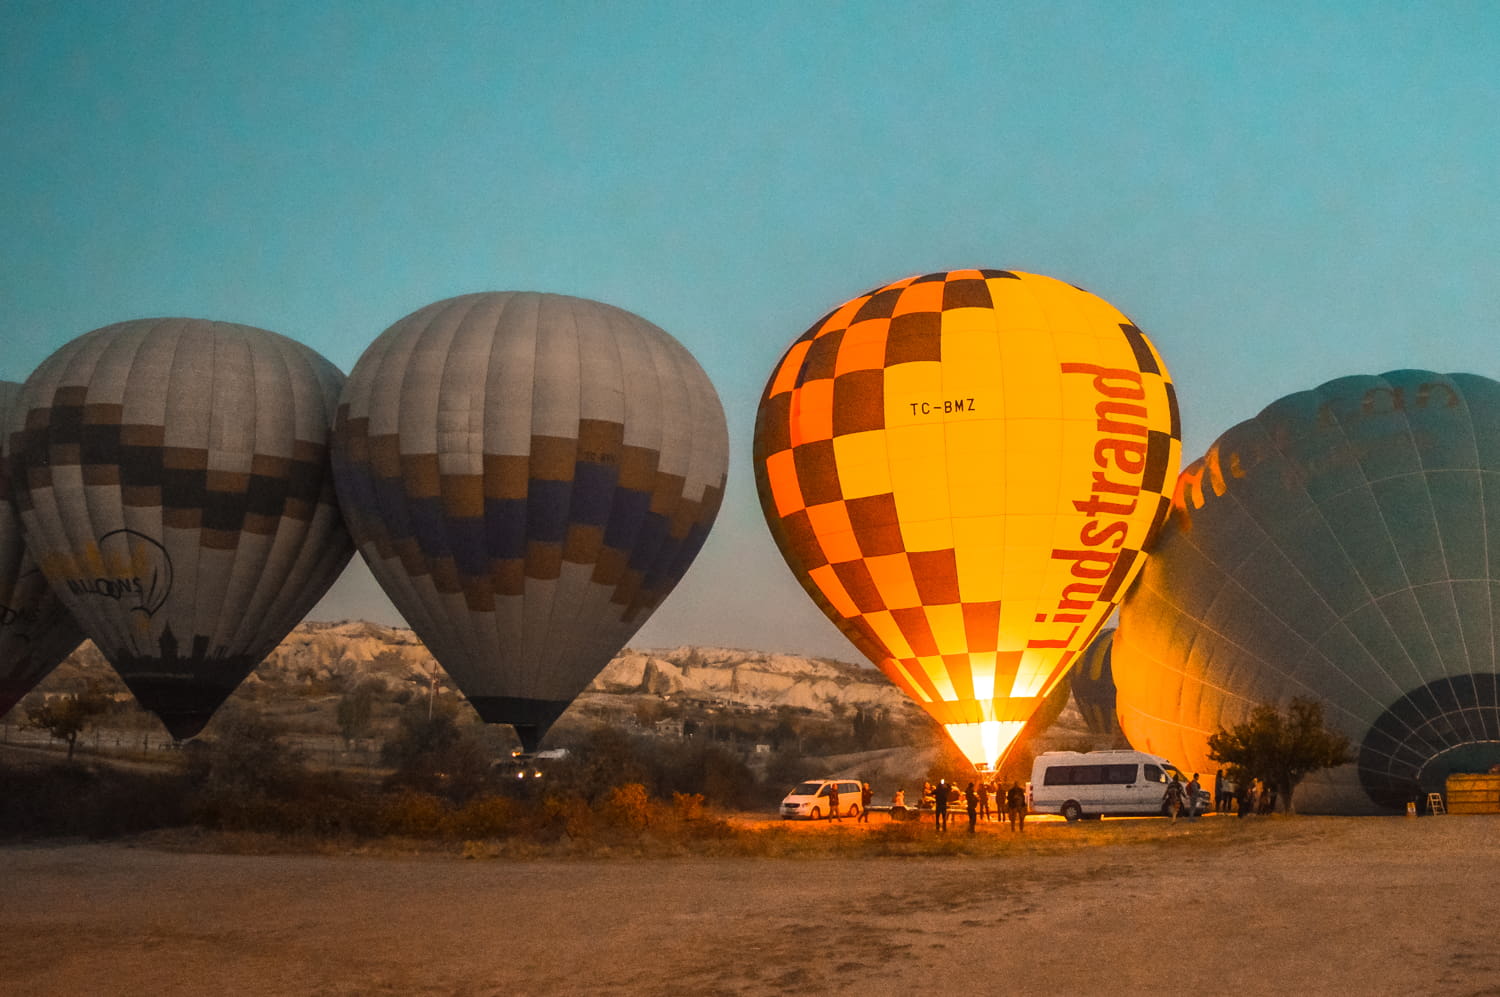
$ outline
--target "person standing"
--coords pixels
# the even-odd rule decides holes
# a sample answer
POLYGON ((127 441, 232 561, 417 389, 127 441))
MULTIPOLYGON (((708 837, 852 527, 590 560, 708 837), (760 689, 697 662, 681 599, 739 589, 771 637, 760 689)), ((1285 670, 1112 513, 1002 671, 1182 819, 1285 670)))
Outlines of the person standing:
POLYGON ((967 784, 965 791, 965 800, 968 819, 968 832, 973 835, 976 831, 976 826, 979 801, 979 790, 976 790, 975 782, 971 781, 967 784))
POLYGON ((1228 813, 1228 798, 1227 785, 1222 768, 1215 773, 1214 800, 1215 813, 1228 813))
POLYGON ((861 782, 861 810, 856 822, 868 822, 872 793, 871 787, 867 781, 861 782))
POLYGON ((940 779, 934 790, 934 803, 935 829, 940 832, 947 832, 948 805, 950 788, 945 779, 940 779))
POLYGON ((1163 803, 1165 811, 1171 822, 1175 822, 1182 809, 1184 792, 1183 784, 1178 776, 1174 774, 1171 781, 1168 785, 1165 793, 1163 803))
POLYGON ((827 785, 828 790, 830 807, 830 820, 842 820, 842 816, 840 812, 840 799, 838 785, 836 782, 832 782, 827 785))
POLYGON ((1236 798, 1237 802, 1237 818, 1243 818, 1254 809, 1254 781, 1242 778, 1237 788, 1236 798))
POLYGON ((1010 831, 1018 833, 1024 833, 1024 822, 1027 810, 1026 795, 1025 791, 1018 782, 1015 782, 1006 793, 1006 809, 1010 824, 1010 831))
POLYGON ((1197 819, 1201 785, 1198 773, 1194 773, 1185 790, 1185 803, 1188 819, 1193 822, 1197 819))

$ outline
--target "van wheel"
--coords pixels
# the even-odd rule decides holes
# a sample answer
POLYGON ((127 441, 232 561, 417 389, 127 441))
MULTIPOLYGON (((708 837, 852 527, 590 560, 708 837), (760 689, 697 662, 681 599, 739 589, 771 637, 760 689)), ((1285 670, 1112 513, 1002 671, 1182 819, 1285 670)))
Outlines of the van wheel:
POLYGON ((852 818, 858 818, 861 812, 860 806, 856 804, 851 806, 848 812, 848 816, 852 818))
POLYGON ((822 814, 820 809, 814 807, 810 812, 809 819, 815 821, 821 818, 822 814))
POLYGON ((1060 813, 1068 822, 1075 822, 1081 819, 1083 815, 1080 805, 1074 801, 1068 801, 1062 807, 1060 813))

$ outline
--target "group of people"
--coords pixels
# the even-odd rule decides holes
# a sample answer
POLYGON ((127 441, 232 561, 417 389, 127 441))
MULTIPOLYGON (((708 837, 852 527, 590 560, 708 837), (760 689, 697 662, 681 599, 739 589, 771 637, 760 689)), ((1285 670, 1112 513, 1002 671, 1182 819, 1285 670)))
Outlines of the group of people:
POLYGON ((949 810, 961 800, 967 812, 969 833, 975 833, 978 820, 1008 820, 1011 832, 1023 832, 1028 805, 1025 791, 1018 782, 1006 790, 998 779, 991 782, 971 781, 961 790, 953 783, 941 778, 937 784, 925 782, 923 788, 922 805, 924 809, 930 805, 934 813, 935 829, 940 832, 947 832, 949 810), (991 808, 990 797, 995 796, 995 808, 991 808))
POLYGON ((1198 808, 1201 788, 1198 774, 1194 773, 1190 781, 1184 785, 1179 775, 1174 772, 1171 780, 1168 784, 1163 799, 1163 810, 1173 823, 1184 812, 1189 820, 1196 820, 1199 814, 1198 808))
MULTIPOLYGON (((1222 769, 1215 774, 1213 806, 1216 813, 1227 814, 1235 811, 1240 818, 1250 814, 1269 814, 1275 810, 1276 791, 1259 779, 1253 779, 1245 786, 1236 788, 1225 776, 1222 769)), ((1186 785, 1175 775, 1167 787, 1163 801, 1164 811, 1173 822, 1184 812, 1191 821, 1197 818, 1200 799, 1199 775, 1195 773, 1186 785)))
MULTIPOLYGON (((826 792, 830 809, 830 819, 842 821, 845 810, 841 805, 839 788, 837 782, 829 782, 826 788, 826 792)), ((855 818, 856 822, 868 822, 868 816, 872 798, 872 791, 870 785, 867 781, 860 784, 860 805, 855 818)))

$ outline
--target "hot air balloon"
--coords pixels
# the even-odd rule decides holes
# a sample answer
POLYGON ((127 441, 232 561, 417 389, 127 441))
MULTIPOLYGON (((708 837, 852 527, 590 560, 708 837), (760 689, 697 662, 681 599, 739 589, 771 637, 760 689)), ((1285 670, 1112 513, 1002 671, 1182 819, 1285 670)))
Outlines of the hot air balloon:
POLYGON ((398 609, 486 722, 512 724, 526 752, 534 751, 547 730, 680 580, 706 539, 722 498, 727 466, 727 428, 717 395, 704 370, 674 338, 645 320, 608 304, 553 294, 496 291, 441 300, 402 319, 375 340, 356 364, 341 400, 335 434, 335 467, 340 497, 359 550, 398 609))
POLYGON ((0 716, 4 715, 85 639, 26 550, 19 521, 11 497, 6 457, 11 415, 21 384, 0 380, 0 716))
POLYGON ((1243 722, 1258 703, 1286 707, 1294 697, 1322 701, 1328 722, 1349 736, 1358 761, 1308 778, 1298 791, 1298 809, 1339 813, 1397 811, 1427 787, 1440 789, 1448 769, 1500 763, 1500 669, 1496 660, 1496 625, 1500 618, 1500 384, 1476 375, 1403 370, 1376 376, 1348 376, 1281 399, 1223 434, 1177 481, 1171 516, 1137 585, 1122 608, 1112 656, 1122 728, 1134 747, 1171 756, 1189 768, 1211 771, 1206 738, 1216 730, 1243 722))
POLYGON ((1095 734, 1119 738, 1121 733, 1116 715, 1116 694, 1111 665, 1113 640, 1116 630, 1111 628, 1100 632, 1076 660, 1070 672, 1070 680, 1072 696, 1089 731, 1095 734))
POLYGON ((313 350, 275 333, 230 323, 171 318, 128 321, 90 332, 56 350, 27 380, 18 403, 25 421, 13 439, 12 482, 28 545, 58 596, 136 696, 178 739, 194 736, 242 680, 309 610, 339 574, 353 551, 335 502, 327 444, 342 374, 313 350))
POLYGON ((758 489, 771 534, 805 590, 861 652, 930 713, 976 766, 993 766, 1104 621, 1141 566, 1140 550, 1165 513, 1181 446, 1174 392, 1158 354, 1140 330, 1108 303, 1071 285, 1047 277, 1000 270, 960 270, 903 279, 849 301, 812 326, 779 361, 761 399, 753 446, 758 489))

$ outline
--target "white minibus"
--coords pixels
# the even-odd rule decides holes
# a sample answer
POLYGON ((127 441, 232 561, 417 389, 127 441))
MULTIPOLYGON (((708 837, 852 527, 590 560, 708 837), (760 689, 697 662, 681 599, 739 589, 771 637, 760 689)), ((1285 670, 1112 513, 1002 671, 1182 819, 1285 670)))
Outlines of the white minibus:
MULTIPOLYGON (((1072 751, 1047 752, 1037 756, 1033 764, 1031 784, 1031 812, 1058 814, 1070 821, 1099 818, 1104 815, 1147 816, 1163 814, 1166 786, 1175 774, 1186 785, 1191 776, 1182 774, 1168 759, 1132 750, 1110 750, 1083 753, 1072 751)), ((1208 810, 1209 793, 1200 789, 1198 812, 1208 810)))

